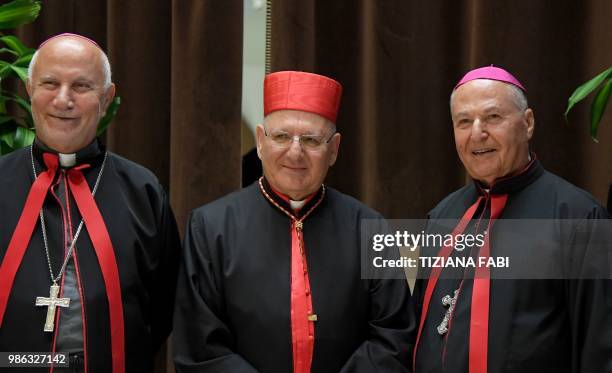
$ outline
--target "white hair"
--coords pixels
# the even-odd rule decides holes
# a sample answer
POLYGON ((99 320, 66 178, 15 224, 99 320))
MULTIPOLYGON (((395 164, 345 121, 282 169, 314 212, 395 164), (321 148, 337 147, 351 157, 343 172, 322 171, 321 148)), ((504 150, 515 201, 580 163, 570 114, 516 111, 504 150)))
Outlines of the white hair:
MULTIPOLYGON (((518 110, 523 111, 527 110, 528 104, 527 98, 524 92, 518 87, 512 84, 505 84, 510 90, 511 97, 514 104, 518 110)), ((454 89, 451 94, 449 103, 452 106, 454 95, 457 89, 454 89)))
MULTIPOLYGON (((330 132, 335 134, 337 130, 336 125, 335 123, 328 119, 324 117, 321 117, 324 119, 325 125, 330 131, 330 132)), ((266 127, 270 119, 269 120, 270 115, 274 114, 277 111, 270 113, 266 116, 264 118, 263 126, 266 127)))
MULTIPOLYGON (((112 80, 112 74, 109 60, 106 54, 100 48, 99 51, 102 63, 103 71, 103 87, 106 91, 110 87, 112 80)), ((33 71, 37 61, 39 54, 40 49, 34 53, 32 58, 28 67, 28 81, 32 82, 33 75, 33 71)))

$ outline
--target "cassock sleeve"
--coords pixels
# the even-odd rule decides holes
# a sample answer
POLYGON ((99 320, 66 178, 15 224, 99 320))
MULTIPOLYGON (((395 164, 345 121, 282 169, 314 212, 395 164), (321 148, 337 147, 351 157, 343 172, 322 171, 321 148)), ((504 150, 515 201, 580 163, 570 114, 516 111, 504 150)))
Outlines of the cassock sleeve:
POLYGON ((162 201, 158 232, 158 241, 160 249, 160 255, 157 261, 157 265, 151 274, 152 285, 149 291, 150 297, 150 303, 156 306, 151 308, 151 331, 152 345, 155 353, 165 343, 172 329, 174 304, 177 274, 179 265, 180 251, 180 238, 174 216, 170 207, 167 195, 160 186, 162 201))
POLYGON ((414 342, 416 325, 413 305, 410 294, 410 289, 405 279, 375 279, 369 280, 370 296, 370 319, 368 323, 369 335, 368 339, 361 344, 344 365, 340 373, 366 373, 373 372, 382 373, 387 372, 391 373, 410 372, 412 365, 412 354, 414 342))
POLYGON ((206 235, 203 219, 192 212, 186 231, 183 254, 177 287, 177 299, 176 303, 173 341, 174 347, 174 360, 177 372, 216 372, 253 373, 257 372, 249 363, 234 351, 235 341, 234 335, 227 324, 226 318, 223 312, 225 305, 219 273, 215 267, 216 261, 211 256, 211 244, 206 235))
POLYGON ((572 336, 573 356, 572 360, 574 364, 571 371, 575 373, 592 372, 612 373, 612 278, 611 274, 612 262, 612 221, 603 208, 598 208, 589 219, 584 220, 571 241, 571 248, 573 256, 572 262, 580 268, 580 278, 572 280, 567 280, 567 290, 570 313, 572 336))

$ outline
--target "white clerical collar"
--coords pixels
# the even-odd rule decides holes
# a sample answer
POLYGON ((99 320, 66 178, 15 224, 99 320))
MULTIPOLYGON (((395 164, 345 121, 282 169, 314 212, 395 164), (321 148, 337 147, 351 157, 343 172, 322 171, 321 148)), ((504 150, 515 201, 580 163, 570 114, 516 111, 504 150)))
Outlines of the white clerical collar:
POLYGON ((306 199, 299 201, 289 200, 291 208, 294 210, 298 210, 302 208, 305 204, 306 203, 306 199))
POLYGON ((69 168, 75 165, 76 163, 76 153, 66 154, 62 153, 58 153, 59 157, 59 162, 62 168, 69 168))

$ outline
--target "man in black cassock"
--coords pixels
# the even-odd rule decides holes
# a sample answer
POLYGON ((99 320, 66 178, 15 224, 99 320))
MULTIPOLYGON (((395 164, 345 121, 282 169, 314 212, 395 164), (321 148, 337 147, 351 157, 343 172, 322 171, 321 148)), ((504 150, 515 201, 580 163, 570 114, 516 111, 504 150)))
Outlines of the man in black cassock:
POLYGON ((267 75, 264 85, 265 125, 257 127, 257 150, 263 164, 264 176, 250 186, 197 209, 191 214, 184 244, 184 256, 178 282, 174 336, 174 360, 178 372, 301 372, 403 372, 409 370, 415 320, 410 305, 410 294, 405 280, 366 280, 361 278, 360 220, 370 218, 380 218, 378 214, 352 198, 322 184, 328 169, 335 162, 341 135, 334 130, 342 87, 336 81, 316 74, 287 71, 267 75))
POLYGON ((457 151, 473 182, 448 196, 429 213, 428 231, 439 232, 441 219, 459 219, 453 234, 484 233, 486 238, 481 246, 471 253, 456 251, 450 245, 425 254, 431 256, 491 258, 507 254, 511 261, 508 266, 524 266, 525 271, 520 270, 503 279, 503 268, 467 267, 462 268, 424 269, 425 278, 417 281, 415 292, 419 314, 419 328, 415 350, 415 371, 420 373, 441 372, 463 373, 612 372, 612 285, 609 268, 610 242, 610 218, 605 210, 587 193, 545 170, 529 147, 534 128, 534 113, 528 108, 524 86, 506 70, 491 66, 470 71, 454 88, 450 104, 457 151), (534 219, 531 228, 514 230, 519 219, 534 219), (600 231, 584 230, 583 226, 599 226, 600 231))
MULTIPOLYGON (((33 145, 0 158, 0 212, 0 352, 69 352, 67 368, 55 368, 53 372, 152 372, 154 355, 170 333, 180 244, 176 224, 165 193, 155 176, 145 168, 107 151, 96 137, 97 125, 113 98, 115 90, 111 80, 108 58, 95 42, 76 34, 64 34, 51 38, 40 46, 30 65, 27 89, 31 99, 36 135, 33 145)), ((50 368, 20 370, 49 371, 50 368)))

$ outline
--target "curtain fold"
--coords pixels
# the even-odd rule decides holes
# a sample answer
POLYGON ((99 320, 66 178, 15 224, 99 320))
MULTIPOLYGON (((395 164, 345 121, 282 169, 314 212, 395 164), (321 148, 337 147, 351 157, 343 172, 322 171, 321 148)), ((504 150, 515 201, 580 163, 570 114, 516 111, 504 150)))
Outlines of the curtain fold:
POLYGON ((241 1, 189 0, 174 0, 172 4, 172 87, 170 93, 172 105, 171 116, 170 153, 172 201, 181 231, 185 225, 188 211, 204 203, 220 197, 240 187, 241 167, 241 110, 243 5, 241 1))
POLYGON ((107 26, 108 54, 113 71, 113 80, 116 84, 117 95, 121 97, 121 104, 117 115, 107 131, 107 144, 110 149, 154 171, 164 187, 172 189, 170 181, 170 125, 171 97, 169 93, 171 89, 171 5, 169 1, 146 2, 136 1, 107 0, 107 26))

